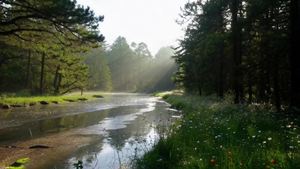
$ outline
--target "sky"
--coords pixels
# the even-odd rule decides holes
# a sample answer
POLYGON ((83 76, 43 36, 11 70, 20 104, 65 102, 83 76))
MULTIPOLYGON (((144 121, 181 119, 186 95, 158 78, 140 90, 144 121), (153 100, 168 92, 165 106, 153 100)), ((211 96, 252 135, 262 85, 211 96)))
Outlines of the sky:
POLYGON ((98 15, 104 15, 105 19, 100 25, 100 32, 105 36, 107 44, 112 44, 118 36, 122 36, 126 38, 129 44, 132 42, 145 42, 153 55, 162 47, 171 45, 176 46, 176 41, 182 38, 184 34, 182 27, 175 22, 179 18, 180 10, 187 0, 77 0, 78 3, 89 7, 98 15))

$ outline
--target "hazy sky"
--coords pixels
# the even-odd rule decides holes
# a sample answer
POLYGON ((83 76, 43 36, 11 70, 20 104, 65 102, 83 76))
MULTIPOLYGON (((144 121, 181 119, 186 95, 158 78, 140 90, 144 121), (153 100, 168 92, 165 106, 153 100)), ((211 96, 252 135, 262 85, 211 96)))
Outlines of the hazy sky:
POLYGON ((175 44, 176 40, 183 36, 183 32, 180 26, 174 21, 179 18, 180 8, 187 0, 77 0, 78 3, 87 6, 94 10, 97 15, 104 15, 105 17, 104 22, 100 24, 100 31, 106 37, 106 41, 110 44, 119 36, 123 36, 127 38, 128 43, 135 42, 145 42, 148 46, 153 55, 156 53, 160 47, 175 44))

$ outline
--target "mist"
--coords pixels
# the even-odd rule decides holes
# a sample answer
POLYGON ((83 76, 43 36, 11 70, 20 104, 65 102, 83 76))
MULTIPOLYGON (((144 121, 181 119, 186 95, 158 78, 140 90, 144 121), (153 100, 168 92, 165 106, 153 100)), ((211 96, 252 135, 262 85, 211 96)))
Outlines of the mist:
POLYGON ((172 78, 176 71, 176 67, 175 62, 172 58, 174 51, 170 46, 162 47, 153 55, 148 48, 147 44, 143 42, 136 43, 134 42, 128 43, 126 39, 127 38, 119 36, 112 45, 103 46, 93 50, 86 55, 86 64, 88 65, 90 74, 89 81, 89 86, 88 90, 115 91, 130 92, 150 92, 170 90, 175 88, 172 78))
POLYGON ((131 42, 145 42, 148 46, 151 53, 155 54, 161 47, 165 46, 178 45, 177 40, 182 38, 184 34, 181 26, 176 23, 176 21, 179 17, 181 7, 185 4, 186 0, 176 0, 178 1, 170 0, 115 0, 78 0, 78 3, 90 7, 98 15, 104 15, 104 22, 100 26, 100 30, 105 36, 106 43, 112 44, 117 37, 120 36, 126 37, 127 40, 131 42))

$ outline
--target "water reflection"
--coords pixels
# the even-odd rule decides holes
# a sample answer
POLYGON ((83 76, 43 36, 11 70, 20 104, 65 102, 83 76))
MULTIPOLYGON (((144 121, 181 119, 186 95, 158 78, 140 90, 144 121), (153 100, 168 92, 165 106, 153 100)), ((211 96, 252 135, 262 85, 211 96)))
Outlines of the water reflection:
POLYGON ((123 115, 105 119, 102 123, 85 128, 80 130, 83 133, 90 134, 101 133, 106 137, 102 142, 82 148, 78 154, 75 154, 64 163, 56 167, 61 168, 72 169, 74 164, 79 160, 83 161, 84 168, 88 169, 92 168, 103 169, 117 169, 121 166, 129 167, 133 158, 139 157, 151 149, 160 136, 157 129, 158 126, 168 126, 172 123, 171 117, 175 112, 167 110, 168 105, 162 102, 151 101, 145 108, 142 108, 135 112, 129 115, 123 115), (115 127, 110 126, 119 126, 119 128, 115 127), (94 146, 98 148, 93 149, 94 146))
MULTIPOLYGON (((6 113, 7 116, 0 115, 0 121, 10 120, 14 120, 17 125, 0 129, 0 146, 24 139, 29 139, 37 137, 41 137, 50 133, 54 133, 63 132, 67 130, 75 128, 74 132, 79 134, 88 135, 98 135, 102 137, 96 137, 92 144, 83 147, 70 157, 63 162, 52 162, 56 165, 47 168, 72 169, 74 168, 73 164, 79 160, 83 161, 84 169, 96 168, 99 169, 116 169, 122 166, 130 166, 131 159, 137 157, 150 150, 157 140, 160 134, 157 129, 158 126, 163 127, 168 127, 172 122, 173 116, 179 113, 170 109, 167 103, 160 101, 156 98, 145 95, 135 94, 114 94, 105 96, 105 99, 91 102, 69 104, 62 108, 62 105, 55 106, 48 110, 43 107, 27 110, 34 112, 30 115, 20 115, 15 119, 14 116, 21 113, 16 110, 12 110, 6 113), (32 117, 39 111, 54 111, 59 115, 49 118, 44 118, 32 117), (23 116, 25 119, 19 118, 23 116)), ((20 112, 22 109, 18 109, 20 112)))
POLYGON ((145 105, 145 103, 154 98, 149 98, 149 96, 141 94, 121 93, 111 93, 109 94, 104 94, 104 98, 86 102, 77 102, 65 104, 60 104, 54 105, 56 104, 46 105, 38 105, 31 107, 21 108, 17 108, 6 110, 0 110, 0 129, 6 128, 12 126, 18 126, 30 122, 44 119, 61 117, 67 115, 81 114, 82 113, 98 111, 110 109, 120 107, 132 106, 145 105))

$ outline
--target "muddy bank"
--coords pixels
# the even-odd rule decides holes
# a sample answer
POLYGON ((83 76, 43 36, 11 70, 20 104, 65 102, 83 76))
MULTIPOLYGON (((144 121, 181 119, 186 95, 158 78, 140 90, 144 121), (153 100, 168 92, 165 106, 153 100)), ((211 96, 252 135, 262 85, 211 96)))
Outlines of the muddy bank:
POLYGON ((75 131, 70 131, 62 133, 54 134, 45 137, 11 143, 8 145, 2 145, 0 148, 0 169, 4 168, 10 165, 20 158, 30 158, 30 162, 25 167, 32 169, 37 169, 44 168, 47 166, 55 166, 55 163, 59 161, 61 162, 79 149, 94 142, 101 140, 100 136, 92 135, 83 135, 75 131), (44 145, 50 148, 36 148, 30 149, 30 147, 35 145, 44 145))

